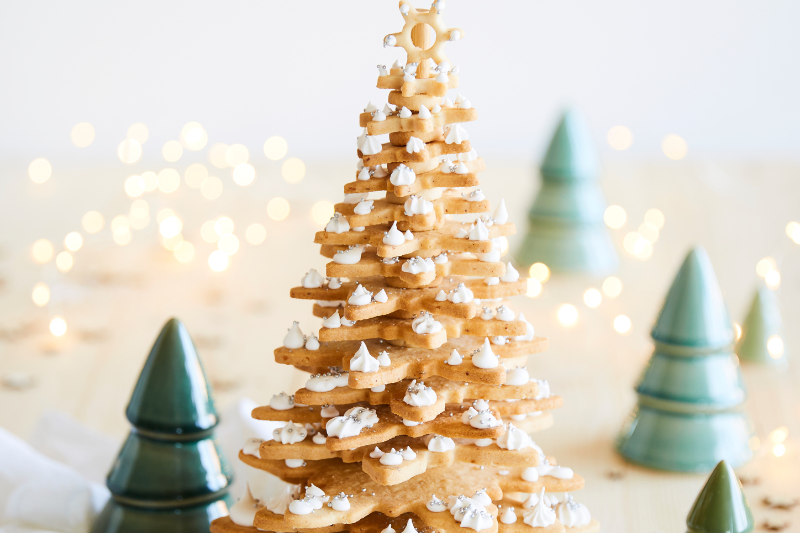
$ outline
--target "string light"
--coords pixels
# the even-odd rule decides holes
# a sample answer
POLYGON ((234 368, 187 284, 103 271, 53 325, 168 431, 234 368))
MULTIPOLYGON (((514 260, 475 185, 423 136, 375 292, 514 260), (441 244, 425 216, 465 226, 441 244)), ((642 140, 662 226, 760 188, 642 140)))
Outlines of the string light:
POLYGON ((313 221, 318 225, 322 225, 327 223, 334 213, 334 206, 330 201, 322 200, 315 203, 312 207, 311 213, 313 221))
POLYGON ((159 224, 169 217, 175 215, 175 213, 172 209, 168 208, 162 208, 158 213, 156 217, 156 219, 159 224))
POLYGON ((283 220, 288 217, 290 210, 290 204, 286 199, 279 197, 275 197, 270 200, 267 205, 267 213, 270 218, 277 221, 283 220))
POLYGON ((644 260, 648 259, 652 254, 652 244, 639 233, 637 232, 629 232, 623 240, 623 246, 626 251, 639 259, 644 260))
POLYGON ((538 262, 532 265, 529 270, 529 273, 531 277, 543 283, 549 279, 550 275, 550 270, 544 263, 538 262))
POLYGON ((655 243, 658 239, 660 235, 658 228, 654 225, 647 222, 645 222, 640 225, 638 229, 638 233, 646 240, 651 243, 655 243))
POLYGON ((784 343, 780 335, 774 335, 768 338, 767 347, 768 352, 773 359, 779 359, 783 355, 784 351, 784 343))
POLYGON ((665 222, 665 218, 663 212, 656 208, 650 208, 645 214, 644 219, 645 223, 651 224, 656 227, 659 231, 663 228, 665 222))
POLYGON ((145 192, 151 192, 157 189, 158 183, 158 177, 156 173, 152 171, 144 171, 141 175, 144 185, 145 192))
POLYGON ((772 257, 768 256, 758 261, 756 267, 756 271, 759 276, 765 277, 769 271, 774 270, 777 266, 775 261, 772 257))
POLYGON ((39 184, 43 183, 51 177, 52 168, 49 162, 43 158, 38 158, 31 162, 28 168, 28 173, 29 177, 34 183, 39 184))
POLYGON ((125 180, 124 187, 126 193, 129 197, 134 198, 142 195, 145 191, 145 185, 144 181, 141 177, 136 175, 132 175, 125 180))
POLYGON ((209 220, 204 223, 201 227, 201 237, 205 242, 212 243, 216 242, 220 236, 216 230, 216 220, 209 220))
POLYGON ((203 182, 209 175, 207 167, 200 163, 195 163, 188 166, 184 173, 184 180, 189 188, 196 189, 200 188, 203 182))
POLYGON ((267 233, 266 229, 263 225, 255 223, 247 227, 245 234, 245 238, 248 243, 252 245, 258 245, 264 242, 267 233))
POLYGON ((764 277, 766 285, 771 289, 776 289, 780 286, 781 280, 781 276, 778 270, 773 269, 768 272, 764 277))
POLYGON ((222 169, 227 167, 228 165, 226 158, 226 155, 229 148, 228 144, 222 143, 216 143, 210 148, 208 156, 209 156, 209 160, 214 167, 222 169))
POLYGON ((610 146, 615 149, 620 151, 628 149, 632 145, 633 139, 632 133, 627 127, 621 126, 614 126, 608 131, 607 140, 610 146))
POLYGON ((573 305, 569 304, 565 304, 559 307, 557 314, 558 319, 561 324, 566 327, 570 327, 574 325, 577 321, 578 317, 578 311, 573 305))
POLYGON ((606 296, 613 299, 618 296, 621 292, 622 288, 622 284, 620 279, 612 276, 605 279, 602 286, 602 289, 606 296))
POLYGON ((128 128, 127 133, 127 138, 137 141, 141 145, 145 143, 149 137, 149 133, 147 128, 144 124, 140 123, 136 123, 128 128))
POLYGON ((221 236, 218 242, 218 249, 222 251, 228 255, 234 255, 238 251, 239 247, 239 242, 238 238, 234 235, 229 233, 221 236))
POLYGON ((268 138, 264 145, 264 153, 268 159, 277 161, 283 158, 286 154, 288 150, 288 145, 285 139, 279 136, 275 136, 268 138))
POLYGON ((249 157, 249 150, 243 145, 239 144, 235 144, 228 147, 225 154, 225 159, 228 166, 235 167, 248 161, 249 157))
POLYGON ((611 205, 604 211, 604 221, 610 228, 615 229, 621 228, 625 224, 627 217, 625 210, 621 206, 615 205, 611 205))
POLYGON ((218 236, 222 236, 227 235, 232 233, 234 229, 234 224, 232 220, 228 217, 220 217, 215 221, 214 228, 218 236))
POLYGON ((59 337, 63 336, 67 330, 67 323, 62 317, 58 316, 52 319, 49 325, 49 329, 54 336, 59 337))
POLYGON ((158 189, 162 192, 168 194, 174 192, 179 188, 180 182, 180 174, 175 170, 171 168, 167 168, 158 173, 158 189))
POLYGON ((59 271, 63 272, 67 272, 72 269, 73 263, 73 258, 71 254, 67 251, 63 251, 56 256, 55 264, 59 271))
POLYGON ((212 176, 208 176, 203 182, 200 188, 201 195, 208 200, 215 200, 222 194, 224 187, 223 182, 219 178, 212 176))
POLYGON ((182 222, 177 216, 169 216, 162 221, 159 225, 159 231, 161 235, 165 238, 169 238, 174 237, 180 233, 183 227, 182 222))
POLYGON ((682 160, 687 154, 688 150, 688 146, 685 140, 677 134, 670 134, 665 136, 662 142, 662 151, 667 157, 673 160, 682 160))
POLYGON ((618 315, 613 322, 613 326, 616 331, 621 334, 624 335, 630 332, 631 328, 631 322, 630 318, 624 315, 618 315))
POLYGON ((538 297, 541 293, 542 289, 542 285, 540 281, 534 278, 528 278, 527 285, 526 296, 533 298, 538 297))
POLYGON ((168 250, 174 252, 184 241, 182 234, 178 233, 179 234, 169 237, 163 237, 162 235, 161 241, 163 246, 168 250))
POLYGON ((183 152, 183 147, 179 141, 173 140, 166 142, 162 148, 162 156, 166 161, 170 162, 174 162, 178 161, 181 157, 183 152))
POLYGON ((772 452, 775 457, 781 457, 784 455, 786 450, 785 445, 781 443, 782 444, 775 444, 772 449, 772 452))
POLYGON ((186 263, 190 262, 193 258, 195 253, 194 246, 190 242, 186 241, 181 241, 173 251, 175 257, 178 261, 182 263, 186 263))
POLYGON ((70 232, 65 236, 64 243, 65 247, 69 250, 74 252, 80 249, 83 243, 83 239, 80 233, 76 232, 70 232))
POLYGON ((788 237, 796 244, 800 244, 800 223, 794 221, 790 221, 787 225, 785 230, 788 237))
POLYGON ((99 212, 95 211, 90 211, 85 214, 82 218, 82 226, 86 232, 92 234, 97 233, 102 230, 104 223, 104 217, 99 212))
POLYGON ((197 122, 188 122, 182 129, 180 139, 187 149, 194 151, 200 150, 206 146, 208 139, 207 131, 197 122))
POLYGON ((229 261, 229 256, 224 252, 220 250, 215 250, 209 255, 208 262, 209 266, 212 270, 216 272, 220 272, 224 270, 228 267, 229 261))
POLYGON ((305 177, 305 165, 302 160, 295 158, 290 158, 283 163, 281 171, 283 179, 288 183, 294 184, 299 182, 305 177))
POLYGON ((774 444, 781 444, 786 440, 788 436, 789 430, 787 426, 781 426, 770 432, 769 437, 770 441, 774 444))
POLYGON ((119 215, 114 218, 111 223, 112 236, 115 243, 121 246, 127 245, 131 241, 132 237, 130 230, 130 223, 127 217, 123 215, 119 215))
POLYGON ((53 246, 49 240, 45 239, 39 239, 33 243, 31 250, 32 255, 35 262, 42 264, 49 262, 53 255, 54 251, 53 246))
POLYGON ((71 131, 71 140, 75 146, 81 148, 89 146, 93 141, 95 137, 95 131, 92 125, 86 122, 81 122, 74 126, 71 131))
POLYGON ((595 308, 599 306, 602 301, 602 295, 599 290, 593 288, 589 288, 584 292, 583 298, 585 305, 591 308, 595 308))
POLYGON ((42 282, 38 282, 34 287, 32 291, 31 297, 33 302, 36 306, 41 307, 45 306, 50 300, 51 294, 49 287, 46 283, 42 282))
POLYGON ((235 167, 233 171, 233 179, 236 184, 242 186, 247 186, 251 184, 254 180, 255 176, 255 170, 253 166, 247 163, 243 163, 235 167))
POLYGON ((128 165, 136 163, 140 158, 142 154, 142 148, 140 143, 133 139, 125 139, 118 145, 117 154, 119 158, 123 163, 128 165))

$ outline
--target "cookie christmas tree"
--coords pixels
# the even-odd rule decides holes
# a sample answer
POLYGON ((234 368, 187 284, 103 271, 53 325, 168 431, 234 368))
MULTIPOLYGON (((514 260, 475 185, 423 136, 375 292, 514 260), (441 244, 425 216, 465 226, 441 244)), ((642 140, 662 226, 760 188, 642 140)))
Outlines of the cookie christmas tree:
POLYGON ((477 113, 466 96, 448 97, 459 85, 458 69, 443 54, 443 46, 464 36, 463 30, 446 28, 441 19, 444 2, 435 2, 429 10, 418 10, 405 0, 399 3, 405 22, 402 32, 386 36, 384 45, 404 48, 408 62, 378 69, 377 87, 390 90, 386 106, 368 105, 358 118, 364 133, 358 138, 358 166, 332 219, 315 238, 328 262, 325 277, 311 269, 289 295, 313 301, 313 314, 323 321, 318 334, 304 335, 296 321, 275 353, 276 361, 309 373, 305 386, 291 394, 283 392, 252 412, 255 419, 287 422, 268 441, 250 440, 239 454, 242 461, 294 485, 272 501, 257 501, 248 490, 229 515, 213 524, 214 533, 251 531, 366 532, 452 532, 470 529, 489 532, 591 532, 600 530, 584 505, 574 502, 571 493, 583 487, 584 479, 543 453, 528 434, 553 425, 552 410, 562 405, 546 381, 531 379, 526 367, 528 355, 544 351, 547 340, 534 336, 533 326, 504 303, 504 298, 524 294, 526 283, 510 263, 501 262, 502 237, 515 232, 502 201, 494 211, 477 185, 485 164, 472 147, 463 124, 477 119, 477 113), (524 493, 524 499, 511 499, 511 493, 524 493))
POLYGON ((743 403, 746 396, 737 359, 733 352, 734 332, 712 265, 704 249, 698 247, 689 252, 673 282, 651 334, 655 344, 655 350, 636 388, 638 404, 623 428, 617 444, 619 452, 628 459, 646 466, 667 470, 708 472, 722 459, 738 467, 753 456, 749 446, 752 429, 743 411, 743 403))
POLYGON ((152 348, 132 395, 126 414, 135 429, 129 434, 106 481, 112 496, 92 528, 92 533, 121 533, 193 531, 207 531, 212 520, 227 514, 228 487, 232 479, 230 469, 212 434, 218 420, 210 388, 194 346, 184 325, 172 318, 163 328, 152 348))
POLYGON ((733 470, 725 461, 721 461, 715 468, 698 496, 687 517, 687 533, 747 533, 755 530, 755 525, 748 502, 743 492, 741 484, 733 470))
POLYGON ((736 352, 740 359, 745 362, 786 364, 786 359, 783 349, 783 324, 778 302, 773 291, 765 287, 761 287, 756 291, 750 307, 742 326, 742 334, 736 346, 736 352), (769 344, 771 339, 777 339, 780 349, 770 350, 769 344))
POLYGON ((518 261, 526 268, 536 262, 543 262, 554 272, 582 272, 600 275, 609 273, 618 267, 618 257, 603 220, 606 204, 598 182, 599 165, 591 134, 585 121, 577 110, 571 109, 563 114, 549 146, 541 167, 542 185, 528 214, 529 226, 528 232, 517 254, 518 261))

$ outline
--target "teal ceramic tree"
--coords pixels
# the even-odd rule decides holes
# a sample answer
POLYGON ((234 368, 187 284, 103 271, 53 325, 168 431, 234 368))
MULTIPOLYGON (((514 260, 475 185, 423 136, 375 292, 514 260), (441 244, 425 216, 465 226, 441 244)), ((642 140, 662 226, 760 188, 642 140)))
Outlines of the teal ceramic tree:
POLYGON ((748 461, 752 455, 749 445, 752 429, 742 409, 746 396, 737 359, 733 352, 734 332, 710 260, 703 248, 695 248, 687 255, 668 293, 651 335, 655 343, 655 350, 636 387, 639 402, 624 426, 617 443, 618 450, 628 460, 654 468, 677 471, 708 472, 722 459, 737 467, 748 461))
POLYGON ((687 533, 747 533, 756 529, 748 502, 743 492, 741 484, 732 469, 725 461, 721 461, 715 468, 698 496, 687 517, 687 533))
POLYGON ((580 272, 601 275, 615 270, 618 265, 618 256, 603 221, 606 203, 598 182, 600 169, 591 134, 582 116, 575 110, 568 110, 562 116, 540 168, 542 179, 541 188, 528 214, 529 224, 528 232, 517 254, 517 259, 525 268, 536 262, 542 262, 555 272, 580 272))
POLYGON ((176 319, 171 319, 165 325, 152 348, 135 388, 125 415, 133 426, 107 478, 111 498, 93 527, 93 533, 164 533, 208 531, 211 520, 227 514, 228 487, 232 480, 231 471, 213 435, 218 419, 210 387, 191 339, 184 325, 176 319))
POLYGON ((770 339, 777 336, 782 344, 783 336, 782 319, 777 300, 773 291, 764 286, 756 291, 747 315, 742 326, 742 334, 736 346, 736 352, 741 361, 748 362, 785 364, 786 360, 782 346, 780 351, 775 351, 772 355, 767 347, 770 339))

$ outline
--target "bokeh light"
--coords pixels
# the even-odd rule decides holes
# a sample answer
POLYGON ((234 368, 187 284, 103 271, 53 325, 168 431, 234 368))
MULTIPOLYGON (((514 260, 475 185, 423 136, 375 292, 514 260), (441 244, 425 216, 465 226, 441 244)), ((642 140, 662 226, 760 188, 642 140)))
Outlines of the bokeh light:
POLYGON ((602 286, 603 291, 605 295, 612 299, 616 297, 621 293, 622 289, 622 284, 619 278, 611 276, 605 279, 602 286))
POLYGON ((102 230, 104 223, 104 218, 101 213, 94 211, 90 211, 85 214, 82 218, 82 226, 86 232, 92 234, 97 233, 102 230))
POLYGON ((211 243, 215 243, 219 239, 220 235, 216 230, 216 220, 209 220, 204 223, 201 227, 201 238, 206 242, 211 243))
POLYGON ((145 192, 151 192, 157 189, 158 185, 158 177, 156 173, 152 171, 144 171, 141 175, 144 185, 145 192))
POLYGON ((158 189, 164 193, 170 193, 174 192, 179 188, 180 182, 180 174, 175 169, 167 168, 158 173, 158 189))
POLYGON ((214 229, 218 236, 227 235, 233 233, 234 229, 234 223, 231 218, 222 216, 217 219, 214 224, 214 229))
POLYGON ((70 232, 65 236, 64 243, 65 247, 69 250, 74 252, 80 249, 83 243, 83 239, 80 233, 76 232, 70 232))
POLYGON ((602 295, 598 289, 594 288, 589 288, 584 292, 583 298, 585 305, 591 308, 595 308, 599 306, 602 301, 602 295))
POLYGON ((779 270, 770 270, 764 277, 766 285, 771 289, 776 289, 780 286, 781 280, 781 276, 779 270))
POLYGON ((613 322, 613 326, 616 331, 621 334, 626 334, 630 332, 631 328, 631 322, 630 318, 625 315, 618 315, 613 322))
POLYGON ((179 262, 183 263, 187 263, 191 261, 195 255, 195 251, 194 247, 190 242, 186 241, 181 241, 178 245, 173 252, 175 257, 179 262))
POLYGON ((207 167, 200 163, 195 163, 188 166, 184 173, 184 180, 188 187, 195 189, 200 188, 206 178, 208 178, 209 174, 207 167))
POLYGON ((638 229, 638 233, 646 240, 652 244, 658 240, 660 233, 656 226, 647 222, 645 222, 640 225, 638 229))
POLYGON ((179 234, 182 230, 183 226, 182 222, 179 217, 173 215, 166 218, 160 222, 159 227, 159 233, 165 238, 171 238, 179 234))
POLYGON ((288 201, 281 197, 275 197, 270 200, 267 205, 267 215, 274 220, 278 221, 286 219, 290 212, 290 205, 288 201))
POLYGON ((217 244, 219 249, 228 255, 233 255, 238 251, 239 247, 239 242, 238 238, 234 235, 229 233, 221 236, 217 244))
POLYGON ((51 293, 48 285, 44 282, 40 282, 35 284, 31 294, 32 300, 35 305, 39 307, 43 307, 49 302, 51 297, 51 293))
POLYGON ((220 250, 215 250, 209 255, 208 262, 209 266, 212 270, 216 272, 220 272, 224 270, 228 267, 229 261, 229 256, 224 252, 220 250))
POLYGON ((558 321, 565 327, 571 327, 577 322, 578 318, 578 312, 574 305, 569 304, 565 304, 559 307, 557 314, 558 321))
POLYGON ((667 157, 673 160, 681 160, 688 154, 688 146, 685 140, 677 134, 668 134, 662 141, 662 151, 667 157))
POLYGON ((769 433, 769 440, 774 444, 780 444, 786 441, 787 437, 788 439, 789 430, 787 426, 780 426, 769 433))
POLYGON ((628 253, 642 260, 648 259, 652 254, 652 244, 639 233, 637 232, 629 232, 623 240, 623 247, 628 253))
POLYGON ((541 282, 545 282, 550 276, 550 270, 544 263, 538 262, 532 265, 529 270, 530 277, 531 277, 541 282))
POLYGON ((268 138, 264 145, 264 153, 268 159, 274 160, 276 161, 282 159, 286 154, 288 150, 288 144, 286 140, 279 136, 274 136, 269 138, 268 138))
POLYGON ((140 123, 136 123, 128 128, 127 133, 127 138, 137 141, 140 145, 145 143, 149 137, 149 133, 147 128, 144 124, 140 123))
POLYGON ((534 298, 540 295, 542 290, 542 285, 540 281, 533 278, 528 278, 526 292, 526 296, 534 298))
POLYGON ((81 122, 74 126, 71 131, 71 139, 74 145, 80 148, 89 146, 93 141, 95 137, 95 131, 93 126, 89 123, 85 122, 81 122))
POLYGON ((314 222, 319 225, 326 224, 334 214, 334 204, 326 200, 322 200, 317 202, 312 206, 311 215, 314 222))
POLYGON ((244 145, 238 144, 233 144, 227 148, 225 155, 225 160, 228 166, 235 167, 248 161, 249 157, 249 150, 244 145))
POLYGON ((665 219, 664 215, 662 211, 656 208, 651 208, 645 213, 644 220, 645 223, 651 224, 656 227, 659 231, 664 228, 663 227, 665 223, 665 219))
POLYGON ((31 162, 28 168, 28 173, 29 177, 34 183, 39 184, 43 183, 51 177, 52 172, 52 168, 49 162, 43 158, 38 158, 31 162))
POLYGON ((162 148, 162 156, 166 161, 170 162, 174 162, 178 161, 181 157, 183 153, 183 147, 179 141, 172 140, 166 142, 162 148))
POLYGON ((302 160, 295 158, 288 158, 283 164, 281 170, 282 177, 286 182, 294 184, 299 182, 305 177, 305 165, 302 160))
POLYGON ((72 269, 73 263, 73 255, 66 251, 63 251, 56 256, 55 264, 59 271, 63 272, 67 272, 72 269))
POLYGON ((204 180, 200 188, 200 192, 203 197, 209 200, 215 200, 222 194, 224 187, 223 181, 214 176, 210 176, 204 180))
POLYGON ((136 175, 132 175, 125 180, 124 187, 126 193, 129 197, 134 198, 142 195, 145 191, 145 185, 144 181, 141 177, 136 175))
POLYGON ((741 338, 742 334, 742 330, 741 326, 737 323, 734 322, 733 327, 734 325, 735 336, 735 340, 737 340, 737 341, 741 338))
POLYGON ((135 229, 144 229, 149 223, 150 219, 148 203, 142 199, 138 199, 131 203, 131 207, 129 213, 129 218, 131 226, 135 229))
POLYGON ((228 165, 226 158, 227 151, 229 147, 226 143, 215 143, 211 148, 208 154, 210 163, 217 168, 226 168, 228 165))
POLYGON ((797 244, 800 244, 800 223, 794 221, 790 221, 787 225, 785 229, 787 235, 791 240, 797 244))
POLYGON ((611 229, 617 229, 621 227, 625 224, 627 217, 625 210, 621 206, 615 205, 611 205, 604 211, 604 221, 611 229))
POLYGON ((208 135, 204 128, 198 122, 189 122, 182 128, 181 135, 181 141, 188 150, 197 151, 205 147, 208 141, 208 135))
POLYGON ((258 245, 264 242, 267 234, 266 229, 262 224, 255 223, 247 227, 245 233, 245 238, 248 243, 252 245, 258 245))
POLYGON ((131 139, 125 139, 118 145, 117 154, 120 160, 125 164, 134 164, 139 160, 142 154, 142 149, 141 145, 138 141, 131 139))
POLYGON ((235 166, 232 174, 233 180, 237 185, 244 186, 248 186, 254 181, 255 175, 255 170, 253 166, 246 163, 235 166))
POLYGON ((64 335, 67 331, 67 323, 62 317, 58 316, 52 319, 49 325, 50 332, 55 336, 60 337, 64 335))
POLYGON ((767 350, 771 357, 775 359, 779 359, 783 355, 784 351, 784 344, 783 340, 780 335, 774 335, 769 338, 767 344, 767 350))
POLYGON ((162 236, 161 241, 162 245, 169 251, 174 252, 184 241, 182 234, 179 233, 170 237, 166 237, 162 236))
POLYGON ((767 256, 758 261, 756 267, 756 271, 759 276, 765 277, 769 271, 776 269, 777 264, 773 257, 767 256))
POLYGON ((621 126, 614 126, 608 131, 607 140, 611 147, 617 150, 626 150, 632 145, 633 139, 632 132, 627 127, 621 126))
POLYGON ((47 263, 53 257, 54 249, 52 243, 46 239, 39 239, 33 243, 31 250, 32 256, 35 262, 41 264, 47 263))

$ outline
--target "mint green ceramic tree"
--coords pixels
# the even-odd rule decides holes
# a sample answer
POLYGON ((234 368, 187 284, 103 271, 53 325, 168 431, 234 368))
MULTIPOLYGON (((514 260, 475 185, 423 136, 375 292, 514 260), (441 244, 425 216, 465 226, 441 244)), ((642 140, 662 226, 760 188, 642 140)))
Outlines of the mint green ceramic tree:
POLYGON ((743 492, 741 484, 732 469, 725 461, 721 461, 715 468, 698 496, 687 517, 687 533, 747 533, 756 529, 748 502, 743 492))
POLYGON ((581 272, 602 275, 615 270, 618 265, 618 257, 603 220, 606 204, 598 181, 600 170, 591 133, 582 116, 575 110, 568 110, 562 116, 540 168, 542 179, 541 188, 528 214, 529 224, 528 232, 517 254, 517 259, 525 268, 536 262, 542 262, 555 272, 581 272))
POLYGON ((770 363, 785 364, 786 360, 783 350, 777 351, 772 355, 768 349, 769 339, 776 336, 783 341, 783 334, 782 319, 777 300, 773 291, 764 286, 756 291, 747 315, 742 326, 742 334, 736 346, 736 352, 742 362, 770 363))
POLYGON ((748 461, 752 454, 749 445, 751 426, 742 410, 746 396, 737 359, 733 352, 734 332, 710 261, 704 249, 699 247, 689 252, 673 282, 651 334, 655 344, 655 350, 636 387, 638 398, 637 406, 627 420, 617 442, 618 452, 631 461, 654 468, 679 471, 708 472, 722 459, 737 467, 748 461))
POLYGON ((191 339, 184 325, 176 319, 171 319, 165 325, 152 348, 135 388, 126 412, 127 418, 134 427, 128 436, 106 481, 112 496, 93 527, 93 533, 163 533, 208 531, 211 520, 227 514, 228 487, 232 479, 231 472, 212 434, 218 420, 210 387, 191 339))

